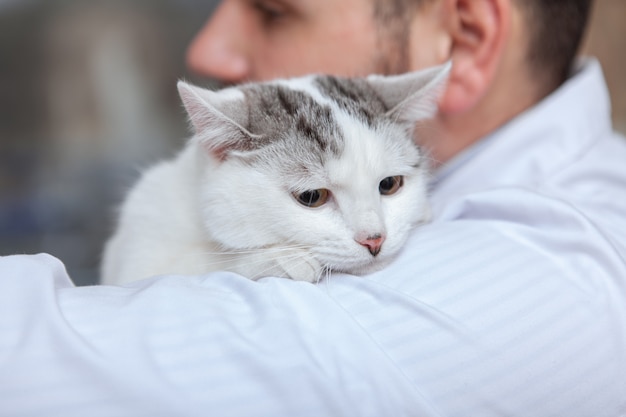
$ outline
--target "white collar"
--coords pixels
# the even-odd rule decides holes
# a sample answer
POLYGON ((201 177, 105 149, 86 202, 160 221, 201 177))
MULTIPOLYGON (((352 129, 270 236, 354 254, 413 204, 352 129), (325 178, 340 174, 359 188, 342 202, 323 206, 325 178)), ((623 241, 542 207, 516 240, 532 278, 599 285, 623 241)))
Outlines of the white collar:
POLYGON ((561 87, 538 104, 520 115, 493 133, 458 155, 434 173, 431 189, 431 198, 435 207, 456 196, 497 187, 515 185, 532 187, 542 183, 549 177, 581 156, 597 138, 607 136, 612 129, 610 114, 610 99, 600 65, 595 59, 580 59, 573 74, 561 87))

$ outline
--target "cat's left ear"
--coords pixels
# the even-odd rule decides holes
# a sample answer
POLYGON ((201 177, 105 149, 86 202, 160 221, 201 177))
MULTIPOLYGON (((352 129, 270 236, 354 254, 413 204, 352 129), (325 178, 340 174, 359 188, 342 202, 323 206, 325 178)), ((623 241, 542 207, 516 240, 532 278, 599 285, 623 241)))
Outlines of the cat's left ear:
POLYGON ((387 76, 373 75, 366 79, 383 101, 388 109, 387 115, 397 120, 412 124, 418 121, 434 117, 438 110, 438 102, 445 89, 452 65, 450 61, 445 64, 424 70, 393 76, 387 76))
POLYGON ((217 92, 194 86, 179 80, 178 85, 179 93, 196 133, 196 137, 210 153, 220 160, 225 159, 227 155, 250 149, 258 136, 251 133, 245 127, 248 122, 248 111, 244 94, 239 90, 235 88, 224 89, 217 92))

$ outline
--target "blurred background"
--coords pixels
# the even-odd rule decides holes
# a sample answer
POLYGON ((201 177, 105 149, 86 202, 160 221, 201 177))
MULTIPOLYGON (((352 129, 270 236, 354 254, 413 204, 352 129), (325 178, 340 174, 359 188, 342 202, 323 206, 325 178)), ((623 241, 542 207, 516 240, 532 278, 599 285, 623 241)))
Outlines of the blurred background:
MULTIPOLYGON (((218 0, 0 0, 0 255, 46 252, 62 259, 77 286, 97 283, 100 254, 114 224, 116 206, 144 167, 175 153, 188 137, 186 119, 176 91, 176 79, 183 78, 200 84, 207 81, 194 78, 184 67, 185 47, 211 14, 218 0)), ((617 128, 626 133, 626 0, 597 0, 591 29, 584 51, 597 56, 603 64, 613 97, 614 119, 617 128)))

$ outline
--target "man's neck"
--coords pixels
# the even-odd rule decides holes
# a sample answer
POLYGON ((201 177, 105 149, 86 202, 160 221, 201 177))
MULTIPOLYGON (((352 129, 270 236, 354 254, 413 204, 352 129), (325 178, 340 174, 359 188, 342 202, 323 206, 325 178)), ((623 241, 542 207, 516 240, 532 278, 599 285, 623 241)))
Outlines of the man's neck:
MULTIPOLYGON (((420 129, 419 136, 424 139, 419 143, 429 150, 436 166, 445 163, 481 139, 495 131, 525 111, 534 106, 554 90, 544 91, 539 89, 536 82, 523 75, 518 71, 518 77, 501 77, 497 78, 488 92, 471 111, 457 114, 440 114, 424 129, 420 129)), ((500 74, 511 75, 504 67, 500 74)))

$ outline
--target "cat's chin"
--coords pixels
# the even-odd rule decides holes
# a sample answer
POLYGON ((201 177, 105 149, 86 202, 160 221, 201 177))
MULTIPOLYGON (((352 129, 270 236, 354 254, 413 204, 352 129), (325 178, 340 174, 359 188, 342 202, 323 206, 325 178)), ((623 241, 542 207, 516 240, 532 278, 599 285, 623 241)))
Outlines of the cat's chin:
POLYGON ((372 274, 381 270, 391 264, 396 257, 395 255, 391 256, 392 255, 381 258, 373 258, 368 262, 363 262, 355 263, 352 265, 331 266, 328 268, 334 272, 338 272, 352 275, 363 276, 367 275, 372 274))

